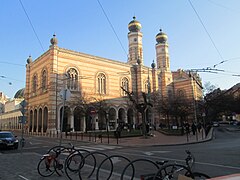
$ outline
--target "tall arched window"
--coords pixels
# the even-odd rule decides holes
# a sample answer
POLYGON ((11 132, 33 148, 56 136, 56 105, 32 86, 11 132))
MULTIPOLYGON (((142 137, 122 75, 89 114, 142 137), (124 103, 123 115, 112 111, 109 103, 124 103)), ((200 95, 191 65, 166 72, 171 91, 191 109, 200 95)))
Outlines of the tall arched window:
MULTIPOLYGON (((129 80, 125 77, 124 77, 121 82, 121 87, 122 87, 127 91, 129 91, 129 80)), ((128 95, 127 94, 122 88, 122 93, 120 93, 124 96, 128 95)))
POLYGON ((144 84, 145 92, 148 93, 149 92, 150 94, 151 90, 151 85, 149 80, 146 80, 144 84))
POLYGON ((32 85, 32 91, 35 95, 37 91, 37 75, 35 75, 33 76, 32 85))
POLYGON ((45 91, 47 88, 47 75, 46 70, 43 70, 42 73, 42 91, 45 91))
POLYGON ((185 96, 185 90, 181 89, 179 89, 178 91, 178 95, 177 93, 178 97, 184 98, 185 96))
POLYGON ((101 74, 98 74, 97 79, 98 85, 98 89, 97 90, 99 94, 106 94, 106 77, 103 73, 99 73, 101 74))
POLYGON ((68 77, 67 82, 67 88, 71 90, 77 90, 78 88, 78 73, 76 69, 72 68, 70 68, 67 72, 68 77))

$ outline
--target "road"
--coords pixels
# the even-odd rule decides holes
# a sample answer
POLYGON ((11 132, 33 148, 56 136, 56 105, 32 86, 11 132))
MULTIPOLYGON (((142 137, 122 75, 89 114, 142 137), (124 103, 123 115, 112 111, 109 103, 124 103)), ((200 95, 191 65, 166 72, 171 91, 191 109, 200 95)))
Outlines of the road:
MULTIPOLYGON (((115 155, 113 159, 114 169, 113 169, 115 177, 119 176, 128 163, 124 158, 128 158, 130 160, 135 160, 142 159, 143 161, 137 161, 134 165, 138 178, 140 174, 144 174, 148 172, 152 172, 155 167, 151 162, 166 160, 170 162, 175 162, 184 164, 186 156, 185 150, 189 150, 193 153, 196 160, 195 166, 195 170, 205 173, 212 177, 226 175, 240 172, 240 131, 228 131, 232 127, 228 125, 222 125, 214 129, 214 138, 210 141, 202 143, 184 145, 170 146, 131 147, 127 147, 119 145, 94 144, 87 142, 79 142, 73 141, 72 143, 78 148, 87 150, 93 153, 97 160, 99 165, 105 157, 101 154, 97 154, 97 152, 103 153, 108 156, 115 155)), ((13 150, 0 150, 0 179, 23 179, 27 180, 44 179, 68 179, 64 176, 60 177, 56 175, 48 178, 43 178, 38 175, 36 168, 38 162, 42 154, 46 153, 49 148, 59 144, 58 140, 45 137, 26 137, 27 142, 25 147, 23 149, 13 150)), ((109 163, 107 160, 102 167, 105 171, 105 176, 109 171, 109 163)), ((126 174, 130 174, 132 171, 131 167, 126 169, 126 174)), ((89 170, 93 166, 87 166, 85 170, 89 170)), ((85 160, 90 164, 91 157, 85 160)))

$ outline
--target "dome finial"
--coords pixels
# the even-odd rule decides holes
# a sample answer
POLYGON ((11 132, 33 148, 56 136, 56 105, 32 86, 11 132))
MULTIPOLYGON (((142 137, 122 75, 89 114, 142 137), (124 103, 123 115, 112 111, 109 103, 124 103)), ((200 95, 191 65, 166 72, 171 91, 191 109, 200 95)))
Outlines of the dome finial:
POLYGON ((153 61, 151 65, 152 68, 154 69, 156 66, 154 59, 153 60, 153 61))
POLYGON ((50 42, 52 46, 57 46, 58 42, 57 37, 56 39, 56 34, 54 33, 52 38, 51 38, 50 42))
POLYGON ((32 58, 30 54, 27 60, 27 62, 29 65, 32 61, 32 58))

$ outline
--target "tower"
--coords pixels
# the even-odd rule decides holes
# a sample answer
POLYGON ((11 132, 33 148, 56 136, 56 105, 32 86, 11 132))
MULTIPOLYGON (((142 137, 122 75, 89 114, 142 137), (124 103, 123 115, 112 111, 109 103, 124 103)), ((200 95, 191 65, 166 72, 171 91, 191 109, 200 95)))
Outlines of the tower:
POLYGON ((157 66, 157 68, 161 70, 162 71, 170 71, 170 67, 169 56, 168 50, 167 35, 165 33, 164 34, 160 28, 160 32, 156 35, 156 40, 157 42, 155 47, 156 47, 157 66))
POLYGON ((158 69, 160 70, 159 79, 159 86, 161 93, 161 94, 163 97, 167 97, 171 96, 173 92, 173 88, 172 85, 173 79, 172 74, 170 70, 170 65, 168 49, 167 36, 165 33, 164 34, 160 28, 160 32, 156 35, 156 40, 157 42, 155 47, 156 49, 157 68, 158 69))
POLYGON ((135 16, 134 16, 132 21, 128 24, 129 33, 128 34, 129 48, 129 52, 128 63, 134 65, 138 63, 139 64, 143 64, 143 58, 142 41, 142 37, 143 35, 141 31, 141 25, 139 21, 137 21, 135 16))

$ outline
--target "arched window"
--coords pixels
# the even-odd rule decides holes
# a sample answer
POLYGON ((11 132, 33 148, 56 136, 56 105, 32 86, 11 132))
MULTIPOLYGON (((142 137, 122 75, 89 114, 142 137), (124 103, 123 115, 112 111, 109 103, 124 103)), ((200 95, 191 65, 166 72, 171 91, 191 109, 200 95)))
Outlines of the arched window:
POLYGON ((37 91, 37 75, 35 75, 33 76, 32 85, 32 91, 35 95, 37 91))
POLYGON ((177 93, 178 97, 184 98, 185 96, 185 91, 183 89, 179 89, 178 91, 178 95, 177 93))
POLYGON ((68 77, 67 82, 67 88, 71 90, 77 90, 78 88, 78 73, 76 69, 72 68, 70 68, 67 72, 68 77))
MULTIPOLYGON (((129 80, 125 77, 124 77, 121 82, 121 87, 122 87, 127 91, 129 92, 129 80)), ((121 88, 122 92, 121 94, 123 95, 121 96, 125 96, 128 94, 122 89, 121 88)))
POLYGON ((45 91, 47 88, 47 75, 46 70, 43 70, 42 73, 42 91, 45 91))
POLYGON ((170 90, 168 90, 168 99, 171 100, 172 100, 173 96, 172 91, 170 90))
POLYGON ((151 87, 150 80, 146 80, 144 84, 144 89, 147 94, 149 92, 150 94, 151 90, 151 87))
POLYGON ((99 73, 101 74, 98 74, 97 79, 98 85, 98 89, 97 90, 99 94, 106 94, 106 77, 103 73, 99 73))

